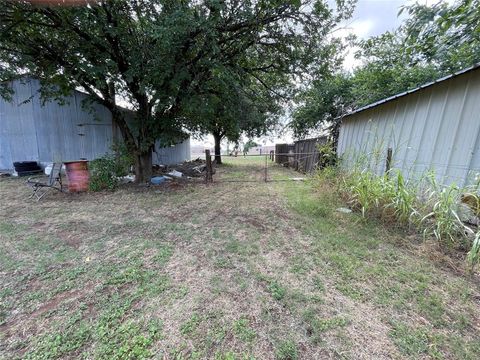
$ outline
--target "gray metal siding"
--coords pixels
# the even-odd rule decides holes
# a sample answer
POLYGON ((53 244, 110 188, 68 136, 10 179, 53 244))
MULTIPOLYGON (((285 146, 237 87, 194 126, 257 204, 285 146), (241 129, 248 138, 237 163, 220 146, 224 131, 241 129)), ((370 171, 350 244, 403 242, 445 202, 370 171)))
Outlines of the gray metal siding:
MULTIPOLYGON (((82 102, 88 96, 79 92, 75 92, 66 101, 66 105, 60 105, 53 101, 42 104, 38 94, 39 81, 30 79, 23 82, 17 81, 13 83, 15 94, 12 102, 7 102, 0 98, 0 169, 12 169, 14 161, 32 160, 42 162, 65 161, 84 158, 90 160, 94 159, 109 152, 112 142, 112 126, 111 115, 108 109, 98 104, 92 104, 92 111, 85 110, 82 106, 82 102)), ((190 139, 173 147, 161 148, 157 142, 153 158, 154 162, 168 165, 190 159, 190 139)))
POLYGON ((386 152, 389 147, 393 149, 393 168, 401 170, 405 175, 411 178, 418 177, 432 169, 443 184, 455 183, 463 185, 472 181, 474 174, 480 172, 480 69, 454 77, 407 95, 344 117, 340 132, 338 152, 347 167, 357 166, 368 167, 380 175, 385 171, 386 152))
POLYGON ((152 159, 154 164, 162 164, 166 165, 177 164, 187 160, 191 160, 190 145, 190 139, 186 139, 184 142, 168 147, 164 147, 162 148, 159 142, 156 143, 155 148, 152 159))
POLYGON ((24 86, 19 83, 15 83, 13 88, 16 95, 11 103, 6 103, 0 100, 0 107, 1 141, 0 168, 9 168, 2 165, 6 162, 9 161, 9 167, 12 166, 10 159, 17 159, 22 158, 25 160, 36 160, 38 147, 34 124, 32 104, 30 100, 32 95, 30 86, 24 86), (24 103, 26 101, 30 102, 24 103))

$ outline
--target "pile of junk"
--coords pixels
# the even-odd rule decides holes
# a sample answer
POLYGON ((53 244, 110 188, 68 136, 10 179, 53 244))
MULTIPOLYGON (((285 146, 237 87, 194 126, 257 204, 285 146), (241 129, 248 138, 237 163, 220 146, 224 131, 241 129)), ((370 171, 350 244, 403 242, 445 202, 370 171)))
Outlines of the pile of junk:
MULTIPOLYGON (((191 161, 185 161, 181 163, 173 165, 153 165, 153 175, 149 183, 155 185, 159 185, 163 183, 175 181, 176 182, 205 177, 206 171, 206 161, 202 159, 198 158, 191 161)), ((76 192, 88 190, 88 161, 83 160, 77 161, 59 163, 60 167, 59 172, 67 175, 69 191, 76 192)), ((52 170, 53 163, 40 164, 35 161, 14 162, 14 169, 13 173, 5 172, 0 173, 0 177, 9 176, 33 176, 45 173, 48 177, 52 170)), ((132 174, 118 178, 121 183, 130 183, 135 181, 135 175, 132 174)))
POLYGON ((157 185, 176 179, 190 179, 195 178, 204 177, 206 172, 206 162, 202 159, 198 158, 191 161, 186 161, 182 163, 174 165, 154 165, 153 170, 154 175, 151 180, 151 184, 157 185))

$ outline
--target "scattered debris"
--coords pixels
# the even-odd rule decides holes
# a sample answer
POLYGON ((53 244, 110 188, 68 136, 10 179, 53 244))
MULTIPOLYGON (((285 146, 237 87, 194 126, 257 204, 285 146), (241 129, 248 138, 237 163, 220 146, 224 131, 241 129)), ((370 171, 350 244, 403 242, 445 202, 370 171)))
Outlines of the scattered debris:
POLYGON ((161 175, 165 176, 165 175, 177 178, 184 177, 200 177, 205 175, 206 169, 206 165, 205 160, 198 158, 196 160, 186 161, 180 164, 166 166, 164 165, 159 165, 154 167, 155 173, 161 175))
POLYGON ((478 194, 470 193, 466 193, 461 195, 461 203, 464 204, 470 208, 475 216, 480 217, 480 198, 478 194))
POLYGON ((290 178, 290 180, 297 181, 302 181, 307 180, 303 177, 292 177, 294 178, 290 178))
POLYGON ((49 164, 45 166, 44 171, 45 175, 50 176, 53 166, 53 163, 47 163, 49 164))
POLYGON ((166 166, 167 165, 162 165, 154 164, 152 167, 154 171, 160 171, 165 170, 166 166))
POLYGON ((183 176, 183 173, 176 170, 174 170, 168 173, 167 174, 171 176, 179 178, 183 176))
POLYGON ((0 172, 0 177, 7 177, 11 176, 11 174, 7 172, 0 172))
POLYGON ((339 212, 347 214, 352 213, 352 210, 348 208, 340 207, 341 208, 337 208, 336 211, 339 212))
POLYGON ((135 180, 135 175, 125 175, 127 176, 118 177, 119 182, 123 184, 130 183, 134 182, 135 180))
POLYGON ((458 216, 461 221, 467 224, 472 225, 479 226, 480 224, 480 219, 477 214, 475 210, 479 211, 476 209, 472 208, 472 205, 468 203, 463 203, 463 202, 459 204, 458 211, 458 216))
POLYGON ((156 177, 152 177, 150 181, 151 181, 151 183, 155 185, 159 185, 167 181, 167 178, 163 176, 154 176, 156 177))

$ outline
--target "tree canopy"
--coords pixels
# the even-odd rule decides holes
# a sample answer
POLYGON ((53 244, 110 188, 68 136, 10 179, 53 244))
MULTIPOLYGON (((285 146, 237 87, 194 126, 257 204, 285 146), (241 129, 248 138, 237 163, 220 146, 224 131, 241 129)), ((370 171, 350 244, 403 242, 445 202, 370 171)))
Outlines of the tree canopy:
MULTIPOLYGON (((215 157, 217 164, 221 162, 220 144, 223 139, 236 143, 238 142, 242 134, 251 137, 257 137, 265 134, 275 126, 277 117, 283 111, 279 103, 281 99, 276 94, 257 82, 252 81, 248 78, 238 79, 231 79, 227 74, 217 73, 215 77, 203 83, 204 91, 191 97, 185 107, 183 113, 187 121, 191 121, 195 133, 202 134, 212 134, 215 142, 215 157)), ((276 84, 276 89, 280 86, 276 84)), ((284 86, 289 84, 281 84, 284 86)))
MULTIPOLYGON (((189 126, 196 130, 203 127, 182 115, 183 110, 192 108, 190 101, 198 101, 198 96, 212 96, 207 85, 221 73, 229 76, 230 88, 241 87, 243 79, 277 96, 288 96, 292 90, 291 85, 299 74, 316 71, 328 62, 329 54, 333 49, 327 36, 337 23, 351 14, 352 1, 339 0, 335 11, 324 0, 291 0, 287 1, 267 0, 248 1, 232 0, 105 0, 82 6, 35 6, 27 1, 0 0, 0 81, 4 82, 26 72, 41 79, 43 98, 61 98, 77 87, 85 90, 93 101, 103 104, 112 112, 113 121, 120 129, 126 145, 137 157, 136 169, 137 181, 147 181, 151 171, 151 149, 156 139, 163 137, 164 142, 176 141, 189 126), (118 98, 126 100, 134 111, 134 118, 129 123, 118 107, 118 98)), ((203 122, 202 115, 195 118, 203 122)))
POLYGON ((440 3, 429 7, 417 3, 401 8, 400 12, 406 12, 408 17, 397 30, 356 42, 358 49, 355 56, 362 63, 352 73, 340 72, 328 77, 314 79, 307 88, 297 99, 299 106, 295 109, 291 126, 296 136, 303 137, 314 131, 331 126, 333 138, 339 129, 338 117, 351 110, 416 87, 433 80, 480 62, 480 0, 463 0, 451 5, 440 3))

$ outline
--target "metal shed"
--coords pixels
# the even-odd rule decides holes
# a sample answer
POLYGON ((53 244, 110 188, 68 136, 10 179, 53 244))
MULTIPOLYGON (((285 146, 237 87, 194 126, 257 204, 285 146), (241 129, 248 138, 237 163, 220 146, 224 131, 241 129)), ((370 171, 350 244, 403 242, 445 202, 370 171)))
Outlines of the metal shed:
MULTIPOLYGON (((67 99, 65 105, 60 105, 52 100, 42 105, 38 92, 40 85, 38 80, 26 78, 12 83, 14 93, 12 102, 8 102, 0 98, 0 170, 12 170, 14 161, 36 161, 41 162, 64 161, 82 159, 92 160, 110 151, 114 135, 120 133, 112 124, 111 115, 108 109, 98 104, 94 104, 91 111, 84 110, 81 102, 87 98, 86 94, 76 91, 67 99)), ((162 147, 158 141, 153 154, 153 163, 158 164, 174 164, 190 159, 190 138, 183 142, 171 147, 162 147)))
POLYGON ((343 165, 350 168, 354 166, 367 167, 379 174, 385 173, 388 148, 392 153, 391 168, 401 170, 404 175, 410 178, 418 178, 428 171, 434 171, 438 180, 444 184, 456 183, 461 186, 472 182, 480 170, 480 66, 477 65, 407 92, 399 94, 359 109, 343 117, 338 144, 338 153, 343 159, 343 165))

